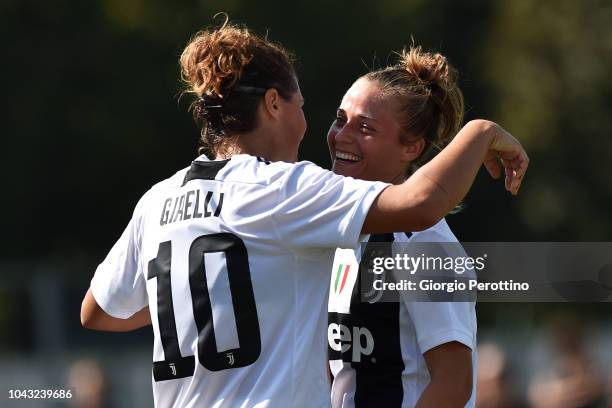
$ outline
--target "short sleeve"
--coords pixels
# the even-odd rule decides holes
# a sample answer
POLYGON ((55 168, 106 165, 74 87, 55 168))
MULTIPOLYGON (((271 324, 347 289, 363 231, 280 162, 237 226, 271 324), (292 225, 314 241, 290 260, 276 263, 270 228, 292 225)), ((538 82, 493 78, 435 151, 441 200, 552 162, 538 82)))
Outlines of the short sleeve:
POLYGON ((91 283, 92 293, 97 303, 105 312, 114 317, 126 319, 143 308, 149 303, 146 290, 146 281, 142 271, 140 259, 140 235, 138 225, 138 205, 133 217, 102 263, 98 266, 91 283))
POLYGON ((350 248, 358 245, 362 227, 370 207, 375 199, 388 184, 380 182, 371 182, 338 175, 323 169, 309 162, 301 162, 293 166, 283 181, 280 191, 280 201, 271 214, 279 239, 290 248, 309 247, 350 248))
MULTIPOLYGON (((474 302, 416 302, 404 301, 413 322, 419 347, 422 353, 445 343, 456 341, 474 350, 476 346, 476 318, 474 302)), ((438 225, 419 233, 415 233, 409 241, 414 242, 458 242, 443 219, 442 221, 443 227, 438 225)), ((448 248, 457 249, 454 245, 448 248)), ((461 247, 461 252, 465 253, 461 247)))

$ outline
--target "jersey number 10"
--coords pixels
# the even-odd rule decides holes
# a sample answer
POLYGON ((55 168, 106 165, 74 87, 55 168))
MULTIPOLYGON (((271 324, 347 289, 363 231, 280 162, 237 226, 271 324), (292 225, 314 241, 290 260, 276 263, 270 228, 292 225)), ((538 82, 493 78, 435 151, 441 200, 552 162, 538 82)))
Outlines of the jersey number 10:
MULTIPOLYGON (((226 233, 218 233, 200 236, 192 242, 189 253, 189 283, 194 317, 198 332, 198 360, 208 370, 217 371, 251 365, 257 360, 261 352, 261 344, 259 324, 250 273, 247 250, 242 240, 234 234, 226 233), (229 283, 235 317, 239 348, 218 352, 213 324, 212 311, 205 270, 204 254, 222 251, 225 255, 229 283)), ((157 306, 159 329, 165 360, 153 363, 153 375, 156 382, 192 376, 195 370, 195 356, 182 356, 180 351, 174 314, 171 286, 171 263, 172 249, 171 240, 160 243, 156 258, 149 262, 147 279, 157 278, 157 306)))

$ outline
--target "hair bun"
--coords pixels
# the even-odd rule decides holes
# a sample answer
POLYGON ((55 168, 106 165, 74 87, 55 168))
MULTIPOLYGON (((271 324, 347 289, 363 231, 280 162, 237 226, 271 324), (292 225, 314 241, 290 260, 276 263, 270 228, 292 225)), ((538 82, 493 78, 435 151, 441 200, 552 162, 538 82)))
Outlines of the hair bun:
POLYGON ((393 96, 399 102, 398 115, 400 119, 401 133, 400 140, 404 143, 409 143, 416 138, 423 138, 429 142, 428 146, 422 154, 413 164, 418 166, 429 159, 434 151, 431 147, 442 148, 459 130, 463 121, 464 107, 464 102, 462 93, 457 83, 457 75, 455 70, 445 57, 438 53, 423 52, 420 46, 413 46, 396 53, 399 58, 397 64, 365 74, 364 78, 377 82, 380 87, 381 93, 393 96))
POLYGON ((206 30, 198 32, 190 41, 180 57, 181 77, 187 86, 187 91, 201 97, 205 95, 217 97, 223 99, 240 78, 245 66, 250 62, 253 56, 249 49, 250 33, 246 28, 240 28, 230 25, 226 21, 223 26, 212 31, 206 30))
POLYGON ((414 78, 416 82, 432 90, 432 87, 437 86, 446 92, 456 86, 456 74, 444 56, 438 53, 423 52, 421 46, 411 46, 408 50, 404 49, 401 53, 398 53, 400 60, 398 65, 407 71, 410 76, 414 78))

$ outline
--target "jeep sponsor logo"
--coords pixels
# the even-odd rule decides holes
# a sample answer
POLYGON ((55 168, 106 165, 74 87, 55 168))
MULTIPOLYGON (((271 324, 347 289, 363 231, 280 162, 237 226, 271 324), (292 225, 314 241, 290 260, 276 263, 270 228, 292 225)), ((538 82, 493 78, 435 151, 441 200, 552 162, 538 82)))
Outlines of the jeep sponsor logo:
POLYGON ((356 362, 361 362, 362 355, 370 355, 374 348, 374 339, 371 332, 367 328, 354 326, 352 329, 346 325, 334 323, 330 323, 328 327, 328 342, 331 349, 338 352, 345 353, 352 349, 351 361, 356 362))

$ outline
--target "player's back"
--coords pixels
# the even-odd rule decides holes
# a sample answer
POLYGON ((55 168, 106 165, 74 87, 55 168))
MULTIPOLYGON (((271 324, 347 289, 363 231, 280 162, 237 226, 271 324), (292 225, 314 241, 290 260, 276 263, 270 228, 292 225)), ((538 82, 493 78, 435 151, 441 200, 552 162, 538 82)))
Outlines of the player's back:
POLYGON ((319 308, 325 303, 311 296, 325 297, 326 269, 313 267, 309 273, 299 273, 305 269, 291 251, 280 245, 272 214, 278 203, 279 182, 285 171, 269 171, 265 162, 249 156, 222 161, 197 161, 188 169, 155 186, 143 202, 142 259, 146 265, 147 289, 155 336, 154 355, 154 391, 157 406, 190 406, 192 402, 204 406, 291 406, 300 392, 299 387, 312 388, 304 392, 311 396, 324 395, 325 378, 311 378, 301 385, 314 352, 321 355, 318 345, 299 343, 310 336, 300 336, 301 326, 307 326, 306 331, 316 332, 323 314, 312 310, 306 314, 301 296, 310 293, 311 307, 319 308))
POLYGON ((138 203, 128 227, 99 267, 92 281, 92 293, 102 308, 112 316, 125 318, 149 304, 154 332, 153 367, 153 388, 156 407, 290 407, 316 407, 329 405, 329 387, 325 373, 326 349, 325 339, 328 274, 335 246, 356 244, 363 221, 372 202, 385 185, 343 178, 309 163, 272 163, 247 155, 236 155, 231 160, 211 161, 202 156, 190 166, 151 188, 138 203))

